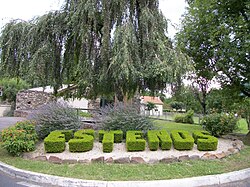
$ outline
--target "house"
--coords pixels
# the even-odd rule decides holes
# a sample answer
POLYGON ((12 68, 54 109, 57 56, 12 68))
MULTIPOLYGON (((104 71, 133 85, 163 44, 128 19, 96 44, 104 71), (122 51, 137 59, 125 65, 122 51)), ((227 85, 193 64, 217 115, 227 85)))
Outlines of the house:
MULTIPOLYGON (((54 92, 53 88, 49 86, 45 86, 47 87, 41 87, 33 88, 26 90, 19 91, 16 97, 16 108, 14 114, 14 116, 19 117, 26 117, 31 111, 35 110, 40 106, 47 103, 52 101, 56 99, 53 95, 53 91, 54 92)), ((70 99, 65 100, 61 97, 62 98, 57 98, 57 101, 65 101, 70 106, 73 108, 81 108, 88 109, 90 104, 89 100, 88 100, 84 98, 78 99, 74 99, 68 98, 70 99)), ((67 88, 68 85, 63 85, 61 89, 58 90, 59 93, 63 90, 67 88)))
POLYGON ((140 98, 141 102, 140 100, 141 106, 141 112, 146 115, 153 115, 158 116, 163 115, 163 104, 164 104, 160 99, 159 97, 147 96, 141 96, 140 98), (149 103, 153 103, 155 106, 155 108, 149 111, 147 106, 148 104, 149 103))

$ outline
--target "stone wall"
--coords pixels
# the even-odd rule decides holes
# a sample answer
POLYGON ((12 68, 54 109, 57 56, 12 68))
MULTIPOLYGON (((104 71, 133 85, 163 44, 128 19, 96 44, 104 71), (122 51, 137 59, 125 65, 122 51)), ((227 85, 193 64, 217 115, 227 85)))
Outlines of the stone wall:
POLYGON ((49 102, 53 100, 54 98, 52 95, 52 94, 44 92, 39 91, 35 91, 25 90, 26 91, 22 91, 18 92, 17 96, 16 97, 16 110, 34 110, 38 108, 40 106, 49 102))

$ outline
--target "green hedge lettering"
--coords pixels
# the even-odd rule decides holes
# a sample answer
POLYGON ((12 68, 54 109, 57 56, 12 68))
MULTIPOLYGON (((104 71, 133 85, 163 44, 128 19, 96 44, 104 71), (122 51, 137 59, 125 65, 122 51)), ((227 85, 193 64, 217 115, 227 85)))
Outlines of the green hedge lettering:
POLYGON ((171 149, 172 143, 172 141, 167 131, 163 130, 149 130, 147 133, 148 142, 149 148, 151 151, 154 151, 158 149, 159 147, 160 146, 162 150, 167 150, 171 149))
POLYGON ((173 141, 174 148, 178 150, 190 150, 192 149, 194 144, 194 140, 192 136, 186 131, 182 130, 174 130, 171 132, 171 136, 173 141))
POLYGON ((145 150, 146 142, 142 137, 143 134, 142 131, 127 131, 126 136, 126 146, 128 151, 141 151, 145 150))
POLYGON ((217 149, 218 143, 218 139, 215 137, 211 136, 209 132, 205 131, 194 131, 193 134, 194 141, 197 145, 197 149, 200 151, 213 151, 217 149))

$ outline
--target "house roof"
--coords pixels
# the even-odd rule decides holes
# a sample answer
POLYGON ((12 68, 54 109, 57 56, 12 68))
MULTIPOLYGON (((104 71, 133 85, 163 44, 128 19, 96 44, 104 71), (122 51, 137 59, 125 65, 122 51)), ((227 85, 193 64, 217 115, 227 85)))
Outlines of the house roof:
POLYGON ((160 105, 163 105, 164 104, 160 99, 159 97, 147 96, 141 96, 141 102, 145 104, 149 102, 160 105))

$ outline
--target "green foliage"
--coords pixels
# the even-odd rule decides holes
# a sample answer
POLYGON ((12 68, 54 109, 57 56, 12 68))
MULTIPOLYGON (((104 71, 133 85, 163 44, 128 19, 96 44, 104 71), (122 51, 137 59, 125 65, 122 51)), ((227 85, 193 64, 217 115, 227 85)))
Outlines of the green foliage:
POLYGON ((213 151, 217 149, 218 143, 218 139, 210 135, 210 133, 206 131, 194 131, 193 134, 194 141, 197 145, 197 149, 200 151, 213 151))
POLYGON ((122 130, 125 136, 127 130, 139 130, 146 131, 154 128, 152 123, 149 119, 149 118, 140 114, 140 106, 127 104, 119 103, 114 106, 108 106, 105 108, 101 109, 101 112, 103 120, 103 129, 106 130, 122 130))
POLYGON ((72 138, 69 142, 69 151, 72 152, 84 152, 89 151, 93 149, 94 139, 95 138, 91 135, 86 134, 82 134, 81 138, 73 139, 72 138))
POLYGON ((202 119, 201 124, 205 130, 209 131, 212 135, 217 137, 219 136, 233 132, 237 127, 237 121, 238 119, 232 113, 226 114, 228 113, 213 113, 206 116, 202 119))
POLYGON ((180 123, 184 123, 193 124, 194 122, 193 118, 194 112, 193 110, 189 110, 186 114, 177 114, 174 119, 175 122, 180 123))
POLYGON ((23 122, 18 122, 14 127, 10 127, 6 129, 2 130, 1 134, 1 138, 3 143, 2 145, 8 152, 9 153, 14 156, 20 156, 23 152, 27 152, 32 151, 35 149, 35 144, 37 140, 37 136, 34 127, 34 123, 30 121, 21 121, 23 122))
POLYGON ((186 131, 182 130, 174 130, 171 132, 171 136, 173 141, 174 148, 178 150, 190 150, 192 149, 194 144, 194 140, 192 136, 186 131))
POLYGON ((103 140, 103 138, 106 133, 110 133, 114 134, 114 142, 117 143, 121 143, 123 139, 123 131, 119 130, 115 130, 109 131, 99 130, 98 135, 99 133, 99 142, 102 142, 103 140))
POLYGON ((34 120, 36 122, 36 126, 35 128, 38 135, 39 139, 44 139, 51 132, 55 130, 78 130, 80 126, 80 122, 76 113, 74 109, 70 108, 66 103, 51 102, 42 106, 36 111, 27 118, 34 120))
POLYGON ((114 133, 110 132, 104 134, 102 142, 103 146, 103 152, 108 153, 112 152, 113 151, 114 139, 114 133))
POLYGON ((94 139, 95 135, 95 131, 92 129, 81 129, 83 130, 79 130, 74 133, 74 138, 79 139, 81 139, 84 135, 85 134, 92 136, 94 139))
POLYGON ((141 131, 127 131, 126 136, 126 146, 128 151, 143 151, 145 150, 146 142, 143 138, 142 140, 143 132, 141 131))
POLYGON ((178 110, 176 111, 181 110, 184 108, 184 104, 181 102, 174 101, 170 103, 170 105, 172 108, 173 109, 178 110))
POLYGON ((57 130, 52 132, 60 132, 60 133, 65 135, 65 141, 67 142, 71 139, 72 139, 74 135, 73 130, 57 130))
POLYGON ((46 152, 51 153, 59 153, 64 151, 65 149, 65 135, 60 131, 52 131, 44 140, 44 147, 46 152))
POLYGON ((29 88, 29 85, 25 81, 21 79, 11 78, 12 79, 7 78, 3 78, 1 79, 0 80, 0 88, 1 86, 3 93, 2 91, 2 96, 0 97, 1 101, 6 101, 10 103, 15 102, 16 100, 16 95, 18 92, 18 91, 29 88))
POLYGON ((249 13, 250 2, 243 0, 235 1, 237 0, 195 0, 190 3, 182 23, 181 31, 178 35, 178 42, 181 47, 183 52, 192 57, 196 73, 199 77, 203 77, 211 80, 215 75, 222 85, 230 88, 249 97, 250 93, 248 88, 244 85, 249 84, 250 73, 249 68, 249 40, 250 36, 249 13))
POLYGON ((147 110, 149 110, 149 111, 154 109, 155 107, 156 109, 156 105, 154 103, 150 102, 148 102, 146 106, 147 106, 147 110))
POLYGON ((179 51, 174 49, 170 40, 167 36, 167 21, 160 10, 158 0, 137 1, 135 0, 128 1, 124 0, 118 2, 114 1, 77 1, 69 0, 64 3, 62 10, 50 12, 29 22, 19 20, 15 20, 5 25, 0 39, 1 57, 1 73, 13 77, 20 77, 28 81, 33 85, 53 85, 56 94, 62 83, 62 82, 73 83, 77 91, 73 92, 65 92, 66 96, 72 96, 79 97, 86 96, 85 90, 88 90, 87 97, 95 97, 100 95, 109 96, 117 95, 120 101, 124 98, 131 98, 139 90, 161 90, 165 88, 166 83, 172 82, 175 78, 177 73, 181 74, 185 72, 189 69, 186 56, 179 51))
POLYGON ((79 116, 82 117, 89 118, 93 117, 92 114, 88 113, 89 112, 84 112, 80 110, 78 113, 79 116))
POLYGON ((148 143, 149 149, 152 151, 157 151, 160 146, 162 150, 167 150, 171 149, 172 143, 172 141, 167 131, 163 130, 160 131, 156 130, 149 130, 147 133, 148 143))

